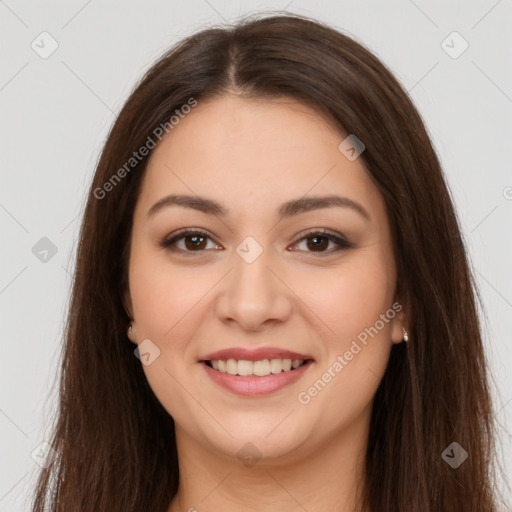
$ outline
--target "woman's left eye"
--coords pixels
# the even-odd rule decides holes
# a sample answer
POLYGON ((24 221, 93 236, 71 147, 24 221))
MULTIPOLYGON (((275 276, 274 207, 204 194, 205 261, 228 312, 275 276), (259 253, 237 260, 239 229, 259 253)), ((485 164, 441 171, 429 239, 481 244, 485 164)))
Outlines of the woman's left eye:
MULTIPOLYGON (((308 249, 306 252, 324 253, 330 254, 340 250, 352 248, 352 244, 340 236, 335 235, 325 230, 316 230, 306 234, 292 245, 297 245, 305 242, 308 249), (335 245, 334 249, 327 251, 330 242, 335 245)), ((211 239, 208 233, 196 229, 183 231, 170 238, 163 240, 160 245, 165 249, 182 251, 183 252, 200 252, 207 249, 205 240, 211 239), (178 242, 185 241, 184 247, 178 247, 178 242)), ((213 244, 219 247, 217 244, 213 244)))
POLYGON ((316 230, 318 231, 311 232, 302 237, 298 242, 305 242, 307 248, 313 248, 314 250, 306 252, 317 252, 330 254, 342 250, 352 248, 352 244, 342 237, 323 230, 316 230), (323 250, 328 248, 330 241, 335 245, 334 250, 323 250), (308 242, 310 239, 313 243, 308 242))

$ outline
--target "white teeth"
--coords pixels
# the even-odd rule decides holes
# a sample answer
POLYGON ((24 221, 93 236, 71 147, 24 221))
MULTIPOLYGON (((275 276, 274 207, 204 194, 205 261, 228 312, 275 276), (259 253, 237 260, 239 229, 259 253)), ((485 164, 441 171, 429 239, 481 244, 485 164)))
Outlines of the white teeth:
POLYGON ((270 364, 271 368, 271 372, 274 374, 280 373, 282 370, 282 359, 271 359, 270 364))
MULTIPOLYGON (((270 374, 271 370, 270 363, 268 359, 264 359, 266 360, 259 361, 255 361, 253 365, 253 374, 259 376, 266 376, 270 374)), ((240 361, 239 363, 239 368, 240 366, 240 361)))
POLYGON ((238 372, 237 370, 238 375, 244 376, 245 375, 249 375, 253 374, 253 367, 254 365, 252 361, 245 360, 241 360, 239 361, 238 362, 238 372))
POLYGON ((234 375, 236 375, 238 370, 238 362, 234 359, 228 359, 226 363, 226 369, 227 373, 234 375))
POLYGON ((293 369, 297 369, 306 362, 302 360, 280 359, 267 359, 256 361, 228 359, 229 360, 216 360, 210 361, 211 365, 214 369, 224 373, 228 373, 232 375, 249 376, 254 375, 263 377, 272 374, 276 374, 293 369))

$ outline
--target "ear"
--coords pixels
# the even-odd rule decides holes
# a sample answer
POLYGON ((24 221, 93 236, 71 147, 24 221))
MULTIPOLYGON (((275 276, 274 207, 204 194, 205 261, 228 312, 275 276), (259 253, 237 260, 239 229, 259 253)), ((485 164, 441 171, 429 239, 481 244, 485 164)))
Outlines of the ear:
POLYGON ((127 328, 127 336, 132 343, 137 344, 137 338, 135 321, 133 319, 133 307, 130 295, 129 290, 125 290, 123 294, 122 302, 126 312, 130 319, 132 319, 129 325, 127 328), (131 325, 131 329, 128 328, 131 325))
POLYGON ((407 313, 399 300, 398 300, 393 304, 400 304, 400 310, 397 308, 393 308, 397 312, 395 316, 392 320, 391 339, 393 344, 398 344, 402 342, 404 337, 403 329, 409 332, 409 324, 408 317, 407 313))
POLYGON ((123 305, 126 312, 130 319, 133 319, 133 305, 132 305, 130 293, 128 289, 126 289, 123 294, 123 305))

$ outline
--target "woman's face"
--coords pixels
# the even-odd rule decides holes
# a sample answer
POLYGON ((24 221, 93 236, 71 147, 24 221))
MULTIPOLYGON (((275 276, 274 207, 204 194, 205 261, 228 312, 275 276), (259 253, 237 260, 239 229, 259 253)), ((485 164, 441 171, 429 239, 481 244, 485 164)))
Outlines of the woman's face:
POLYGON ((255 101, 228 95, 199 103, 152 152, 134 214, 129 267, 129 294, 126 298, 134 319, 131 340, 140 345, 144 372, 156 396, 175 421, 178 442, 188 442, 224 457, 301 457, 341 436, 366 439, 372 401, 386 366, 392 344, 402 341, 403 312, 395 301, 396 272, 389 224, 383 199, 370 180, 357 153, 338 148, 346 138, 315 111, 293 100, 255 101), (346 198, 325 203, 328 195, 346 198), (295 359, 307 364, 293 369, 295 359), (204 360, 215 360, 213 369, 204 360), (218 351, 239 351, 214 355, 218 351), (233 375, 254 372, 261 375, 233 375))

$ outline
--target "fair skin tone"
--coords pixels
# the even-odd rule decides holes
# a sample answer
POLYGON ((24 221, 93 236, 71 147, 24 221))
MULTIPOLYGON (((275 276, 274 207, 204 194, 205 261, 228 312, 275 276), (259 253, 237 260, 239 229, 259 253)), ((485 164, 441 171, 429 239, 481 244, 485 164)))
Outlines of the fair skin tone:
POLYGON ((229 95, 200 102, 152 152, 134 213, 126 304, 134 320, 130 338, 136 345, 149 338, 161 354, 143 369, 153 392, 175 421, 181 484, 168 512, 267 511, 358 512, 358 491, 364 483, 363 468, 373 398, 384 373, 392 345, 403 340, 404 310, 394 315, 396 271, 389 225, 382 197, 369 178, 360 157, 351 162, 338 148, 345 136, 311 108, 290 99, 255 101, 229 95), (311 355, 315 360, 297 381, 272 393, 256 397, 238 395, 214 383, 199 360, 206 353, 232 347, 276 347, 311 355), (348 198, 362 206, 368 218, 352 208, 335 206, 311 210, 280 219, 278 209, 286 201, 334 194, 348 198), (227 211, 225 217, 175 205, 163 207, 148 216, 149 208, 170 193, 205 198, 221 203, 227 211), (264 251, 250 264, 235 250, 250 235, 264 251), (159 245, 185 228, 196 228, 208 234, 189 235, 174 242, 174 250, 159 245), (353 245, 336 251, 337 245, 323 234, 309 234, 323 228, 353 245), (333 370, 333 363, 350 350, 355 339, 361 350, 345 359, 341 370, 333 370), (377 325, 379 331, 364 344, 356 340, 365 329, 377 325), (322 377, 327 384, 318 392, 306 393, 322 377), (245 464, 239 453, 257 456, 256 462, 245 464), (331 379, 322 376, 331 368, 331 379))

